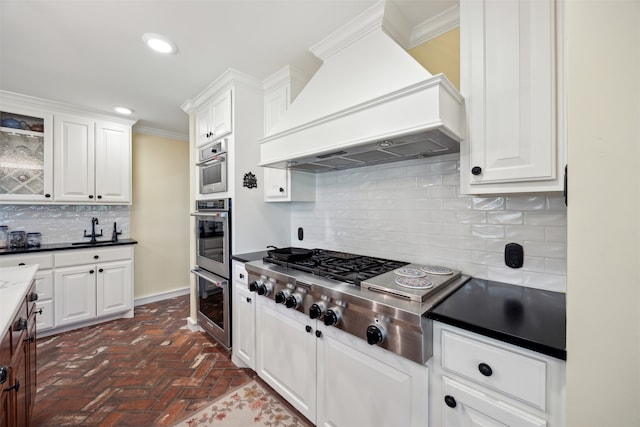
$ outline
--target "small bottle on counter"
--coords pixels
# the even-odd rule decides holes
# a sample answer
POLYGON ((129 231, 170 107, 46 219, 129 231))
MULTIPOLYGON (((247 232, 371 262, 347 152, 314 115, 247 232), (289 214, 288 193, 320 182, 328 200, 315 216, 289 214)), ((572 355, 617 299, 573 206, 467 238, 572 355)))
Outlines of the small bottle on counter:
POLYGON ((8 233, 8 245, 10 249, 24 248, 26 245, 26 231, 12 231, 8 233))
POLYGON ((4 225, 0 225, 0 249, 4 249, 7 247, 8 231, 8 226, 4 225))
POLYGON ((27 247, 40 247, 41 245, 41 233, 39 232, 30 232, 26 234, 27 247))

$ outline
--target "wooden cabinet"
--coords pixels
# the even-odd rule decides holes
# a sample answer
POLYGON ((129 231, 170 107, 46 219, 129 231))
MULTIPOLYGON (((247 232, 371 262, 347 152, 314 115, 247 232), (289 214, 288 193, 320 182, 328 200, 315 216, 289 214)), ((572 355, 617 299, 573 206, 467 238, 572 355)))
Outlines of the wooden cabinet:
POLYGON ((266 298, 257 297, 256 338, 256 362, 258 375, 315 425, 343 427, 366 425, 370 427, 383 427, 391 425, 400 425, 410 427, 426 427, 428 423, 428 368, 402 358, 385 350, 370 346, 364 341, 335 328, 326 326, 297 311, 289 309, 266 298))
POLYGON ((51 113, 19 105, 0 99, 0 177, 0 201, 43 203, 53 201, 53 121, 51 113))
MULTIPOLYGON (((279 121, 308 79, 299 71, 292 67, 287 66, 265 80, 263 84, 265 89, 264 98, 264 134, 268 135, 273 126, 279 121)), ((269 202, 315 201, 315 175, 302 172, 283 169, 270 168, 264 167, 264 201, 269 202)))
POLYGON ((35 296, 35 282, 32 283, 20 305, 18 312, 11 323, 8 331, 3 331, 0 335, 0 427, 21 427, 30 425, 35 401, 36 383, 36 335, 34 294, 35 296))
POLYGON ((133 307, 133 259, 132 249, 128 247, 96 249, 60 252, 55 254, 55 321, 56 327, 60 327, 131 311, 133 307))
POLYGON ((561 19, 557 18, 561 11, 562 0, 520 0, 514 1, 462 0, 460 5, 461 71, 461 92, 465 99, 468 125, 466 138, 461 142, 461 192, 466 194, 559 191, 563 190, 565 158, 563 127, 563 103, 561 53, 562 32, 561 19))
POLYGON ((434 328, 434 348, 432 386, 432 424, 452 426, 498 425, 503 426, 564 426, 563 416, 565 365, 563 361, 436 322, 434 328))
POLYGON ((232 301, 233 305, 232 314, 232 334, 232 357, 235 364, 242 367, 248 367, 255 370, 255 328, 256 306, 255 299, 256 295, 248 290, 248 275, 243 263, 234 260, 232 264, 232 274, 233 280, 232 301))
POLYGON ((209 102, 202 105, 196 112, 197 145, 198 147, 208 142, 212 141, 232 132, 232 90, 229 89, 216 96, 209 102))
POLYGON ((80 116, 71 116, 55 115, 54 120, 55 139, 54 190, 56 202, 85 203, 106 203, 127 204, 131 202, 131 127, 80 116))

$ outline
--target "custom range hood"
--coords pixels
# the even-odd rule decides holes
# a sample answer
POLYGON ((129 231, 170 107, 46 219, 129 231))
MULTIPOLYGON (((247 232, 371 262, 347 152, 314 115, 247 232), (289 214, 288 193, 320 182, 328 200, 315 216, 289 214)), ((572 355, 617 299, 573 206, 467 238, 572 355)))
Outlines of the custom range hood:
POLYGON ((397 40, 408 40, 407 26, 402 24, 404 19, 394 3, 381 1, 309 50, 324 62, 282 117, 260 141, 260 165, 311 172, 323 172, 427 156, 440 155, 459 151, 459 142, 463 135, 463 98, 443 74, 433 76, 401 47, 397 40))

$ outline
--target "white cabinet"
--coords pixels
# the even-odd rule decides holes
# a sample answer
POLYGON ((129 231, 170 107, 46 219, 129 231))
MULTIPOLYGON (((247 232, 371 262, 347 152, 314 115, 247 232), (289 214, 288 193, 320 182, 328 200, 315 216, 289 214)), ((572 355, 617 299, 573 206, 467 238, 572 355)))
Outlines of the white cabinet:
POLYGON ((561 0, 526 0, 508 1, 486 0, 461 0, 460 5, 461 72, 461 92, 465 98, 468 125, 466 138, 461 144, 461 192, 470 194, 550 191, 562 191, 565 154, 562 122, 563 96, 561 84, 562 70, 559 51, 561 47, 561 0))
POLYGON ((57 326, 62 326, 82 321, 90 320, 96 317, 96 266, 80 266, 60 269, 56 269, 55 274, 55 294, 56 316, 55 322, 57 326))
POLYGON ((54 185, 55 200, 59 202, 82 203, 107 203, 128 204, 131 200, 131 130, 130 126, 100 121, 80 116, 54 115, 55 145, 54 155, 55 161, 54 168, 55 172, 54 185))
POLYGON ((283 169, 269 168, 264 168, 264 200, 268 202, 315 201, 315 175, 307 173, 283 169))
MULTIPOLYGON (((292 67, 285 67, 264 81, 264 132, 266 136, 272 128, 281 118, 304 85, 307 79, 297 70, 292 67)), ((315 201, 315 175, 297 171, 264 167, 264 201, 269 202, 315 201)))
POLYGON ((52 114, 42 111, 14 104, 0 99, 0 201, 25 202, 32 202, 39 203, 52 201, 53 187, 53 123, 52 114))
POLYGON ((562 426, 564 422, 564 401, 565 365, 563 361, 453 327, 434 322, 434 346, 431 407, 433 425, 462 426, 491 425, 510 426, 562 426))
POLYGON ((208 142, 219 138, 232 132, 232 90, 228 89, 200 107, 196 112, 197 146, 200 146, 208 142))
POLYGON ((233 318, 232 323, 233 326, 232 331, 233 335, 232 340, 232 357, 235 364, 242 367, 247 367, 255 370, 255 328, 256 306, 255 299, 256 295, 248 290, 248 275, 243 263, 234 260, 232 264, 233 289, 232 294, 232 299, 233 305, 232 314, 233 318))
POLYGON ((36 302, 36 311, 37 309, 36 324, 38 333, 52 329, 55 325, 54 316, 54 292, 53 253, 38 253, 36 254, 23 254, 5 255, 0 257, 0 267, 16 266, 21 265, 38 265, 38 270, 34 278, 38 298, 36 302))
POLYGON ((373 427, 385 427, 391 425, 400 425, 408 427, 426 427, 428 423, 428 368, 409 361, 380 348, 370 346, 364 341, 333 327, 327 327, 297 311, 289 309, 266 298, 257 297, 256 340, 257 374, 314 424, 322 426, 348 427, 358 425, 373 427))
POLYGON ((276 305, 273 301, 266 298, 257 297, 256 336, 256 362, 258 375, 272 387, 304 416, 315 424, 316 416, 316 348, 315 323, 306 316, 294 310, 287 309, 284 305, 276 305))

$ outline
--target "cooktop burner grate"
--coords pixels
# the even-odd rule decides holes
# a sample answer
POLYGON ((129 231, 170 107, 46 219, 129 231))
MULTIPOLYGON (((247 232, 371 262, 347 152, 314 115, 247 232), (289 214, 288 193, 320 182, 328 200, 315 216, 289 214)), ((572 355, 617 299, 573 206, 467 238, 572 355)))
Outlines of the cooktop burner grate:
POLYGON ((407 265, 409 263, 397 261, 320 249, 314 249, 310 258, 296 261, 284 261, 269 257, 263 258, 263 261, 268 262, 303 271, 319 276, 338 280, 360 286, 361 281, 366 280, 370 278, 407 265))

